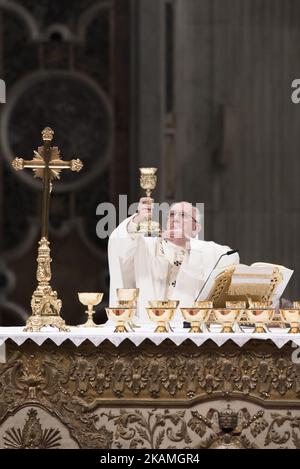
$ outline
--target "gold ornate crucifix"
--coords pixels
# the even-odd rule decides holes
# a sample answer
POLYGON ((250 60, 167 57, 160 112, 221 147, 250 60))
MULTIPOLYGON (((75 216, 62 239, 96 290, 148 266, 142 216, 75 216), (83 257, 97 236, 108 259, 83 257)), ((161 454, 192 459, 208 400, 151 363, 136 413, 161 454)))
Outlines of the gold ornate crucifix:
POLYGON ((79 159, 74 159, 70 161, 63 161, 60 157, 60 152, 58 147, 51 147, 51 142, 53 139, 54 132, 50 127, 46 127, 42 132, 43 142, 43 146, 38 147, 38 151, 34 151, 34 158, 28 161, 21 158, 17 158, 13 160, 12 165, 15 170, 22 170, 28 168, 33 170, 34 176, 43 180, 43 199, 41 219, 41 240, 39 241, 38 256, 37 278, 38 284, 37 288, 33 294, 31 302, 32 314, 27 321, 25 331, 38 331, 45 326, 52 326, 56 327, 60 330, 68 330, 60 314, 62 303, 57 296, 57 292, 52 290, 50 285, 51 275, 51 267, 50 244, 48 239, 49 221, 50 199, 52 185, 52 181, 60 178, 60 174, 62 170, 67 169, 78 172, 82 169, 83 165, 79 159))

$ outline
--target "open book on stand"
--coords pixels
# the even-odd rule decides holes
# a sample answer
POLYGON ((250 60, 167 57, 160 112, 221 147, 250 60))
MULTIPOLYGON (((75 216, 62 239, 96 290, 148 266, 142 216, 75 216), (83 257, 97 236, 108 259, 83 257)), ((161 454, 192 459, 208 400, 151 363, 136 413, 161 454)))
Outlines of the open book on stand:
POLYGON ((245 301, 249 304, 249 300, 256 301, 272 301, 273 307, 278 307, 280 299, 294 271, 282 266, 268 263, 257 262, 249 266, 241 264, 229 266, 225 268, 218 268, 214 270, 206 285, 198 299, 201 300, 210 300, 214 302, 214 308, 220 308, 225 307, 226 301, 245 301))

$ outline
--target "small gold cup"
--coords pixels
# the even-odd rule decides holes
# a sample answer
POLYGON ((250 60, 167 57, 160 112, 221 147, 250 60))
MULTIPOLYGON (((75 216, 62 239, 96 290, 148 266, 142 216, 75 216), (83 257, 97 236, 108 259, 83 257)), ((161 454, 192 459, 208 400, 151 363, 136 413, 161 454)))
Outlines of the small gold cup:
POLYGON ((177 300, 159 300, 155 301, 148 301, 149 307, 152 308, 175 308, 175 310, 176 310, 179 304, 179 301, 177 300))
MULTIPOLYGON (((235 310, 237 314, 237 316, 234 322, 238 323, 241 318, 243 315, 246 309, 246 301, 226 301, 226 308, 231 310, 235 310)), ((242 332, 242 331, 240 328, 239 330, 242 332)))
POLYGON ((123 288, 119 288, 116 290, 117 296, 119 301, 118 302, 120 306, 132 306, 136 304, 136 301, 139 295, 139 289, 134 288, 130 289, 123 288))
POLYGON ((216 322, 221 324, 222 326, 221 333, 232 333, 234 332, 233 328, 233 324, 237 321, 240 315, 240 309, 230 308, 229 309, 225 308, 221 308, 219 309, 215 309, 213 310, 216 320, 216 322))
POLYGON ((127 324, 131 322, 133 319, 136 310, 135 308, 121 307, 110 307, 105 309, 109 320, 111 320, 117 323, 114 332, 119 333, 128 332, 128 329, 126 328, 127 324))
MULTIPOLYGON (((139 295, 139 289, 137 288, 117 288, 116 293, 118 298, 118 302, 117 306, 119 307, 126 308, 136 308, 137 299, 139 295)), ((129 324, 132 330, 136 329, 135 328, 141 327, 137 325, 130 321, 129 324)))
POLYGON ((246 308, 246 301, 226 301, 226 308, 231 309, 236 309, 240 310, 240 313, 244 313, 243 312, 246 308))
POLYGON ((272 306, 272 301, 253 301, 255 302, 250 301, 249 303, 250 305, 246 312, 249 322, 255 324, 255 328, 253 332, 256 333, 262 333, 266 332, 266 326, 272 319, 276 310, 272 306))
POLYGON ((78 293, 78 297, 80 302, 84 305, 88 307, 88 309, 85 313, 89 316, 85 324, 84 324, 79 327, 102 327, 94 323, 93 316, 95 312, 92 308, 100 303, 101 303, 103 297, 103 293, 78 293))
POLYGON ((184 319, 191 324, 191 328, 190 328, 189 332, 197 333, 201 333, 203 332, 201 328, 201 323, 207 321, 209 315, 213 307, 213 302, 209 301, 196 301, 193 307, 187 308, 180 308, 184 319))
POLYGON ((255 301, 249 300, 249 309, 267 309, 271 307, 272 307, 272 301, 267 300, 261 301, 255 301))
MULTIPOLYGON (((168 326, 169 322, 173 319, 177 306, 176 307, 164 306, 152 306, 154 307, 149 307, 145 309, 147 310, 150 320, 151 320, 157 323, 157 328, 156 326, 155 332, 162 333, 168 332, 168 326)), ((148 302, 151 303, 155 303, 160 304, 166 302, 148 302)))
POLYGON ((290 324, 290 328, 288 332, 289 333, 293 334, 300 333, 300 301, 294 301, 293 304, 293 308, 287 309, 280 309, 280 312, 282 320, 290 324))
POLYGON ((199 300, 194 302, 194 307, 202 309, 212 309, 213 307, 213 301, 199 300))

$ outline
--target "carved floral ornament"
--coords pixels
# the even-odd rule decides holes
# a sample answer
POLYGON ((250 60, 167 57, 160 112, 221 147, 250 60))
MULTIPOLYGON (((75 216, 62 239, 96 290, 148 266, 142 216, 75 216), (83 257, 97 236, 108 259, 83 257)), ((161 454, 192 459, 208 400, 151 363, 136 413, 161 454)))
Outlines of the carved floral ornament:
MULTIPOLYGON (((136 449, 140 448, 153 449, 195 449, 212 448, 233 449, 256 448, 300 448, 300 413, 293 415, 291 411, 269 412, 262 410, 248 410, 247 406, 241 406, 234 403, 226 406, 224 402, 210 403, 207 412, 201 412, 200 408, 180 410, 158 409, 127 409, 102 410, 92 419, 82 414, 80 419, 66 420, 66 425, 70 431, 71 438, 78 442, 79 448, 125 448, 136 449), (80 420, 82 429, 77 428, 80 420)), ((67 438, 62 436, 62 423, 57 419, 56 427, 50 427, 42 423, 39 414, 40 409, 28 407, 26 415, 20 427, 20 422, 4 430, 0 447, 12 449, 53 449, 65 447, 68 443, 67 438)))
POLYGON ((96 408, 98 404, 97 398, 113 398, 127 400, 133 398, 142 400, 146 398, 177 400, 186 399, 202 399, 215 394, 229 397, 239 395, 264 400, 275 400, 282 399, 297 400, 300 395, 300 379, 299 366, 291 362, 292 349, 288 346, 278 349, 270 344, 265 346, 263 352, 254 344, 242 347, 235 346, 221 347, 205 345, 198 348, 190 343, 184 344, 179 347, 165 342, 158 347, 146 342, 136 354, 136 347, 126 342, 117 347, 105 341, 99 349, 88 343, 77 348, 74 344, 65 344, 58 348, 50 342, 39 347, 31 342, 27 342, 15 350, 13 359, 6 365, 2 365, 1 378, 13 383, 19 394, 25 396, 40 397, 43 387, 52 387, 54 381, 58 381, 59 387, 55 386, 53 390, 56 394, 60 389, 71 393, 73 399, 80 399, 82 407, 96 408), (33 381, 26 378, 35 376, 34 384, 28 385, 33 381))
POLYGON ((126 344, 117 348, 108 343, 97 348, 88 343, 77 348, 71 344, 58 347, 49 342, 40 347, 28 341, 20 347, 8 342, 8 363, 0 365, 0 446, 19 447, 60 444, 61 428, 67 428, 70 436, 81 448, 142 447, 151 448, 256 447, 300 447, 299 379, 295 365, 289 361, 291 348, 285 346, 280 350, 266 344, 262 354, 256 346, 250 345, 241 349, 237 347, 197 347, 185 345, 179 347, 143 345, 136 355, 136 347, 126 344), (9 425, 5 422, 24 407, 29 408, 22 424, 9 425), (40 417, 41 408, 57 419, 57 425, 50 425, 40 417), (37 436, 28 437, 29 428, 36 428, 37 436), (277 404, 278 410, 268 409, 268 402, 277 404), (292 410, 283 410, 288 405, 292 410), (38 409, 33 414, 29 409, 38 409), (131 402, 130 411, 127 402, 131 402))

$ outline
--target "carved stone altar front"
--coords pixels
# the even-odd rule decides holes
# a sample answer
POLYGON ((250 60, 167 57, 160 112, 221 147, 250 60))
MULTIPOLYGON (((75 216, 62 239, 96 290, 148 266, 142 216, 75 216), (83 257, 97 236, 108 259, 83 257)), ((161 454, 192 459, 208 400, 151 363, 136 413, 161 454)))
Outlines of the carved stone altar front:
POLYGON ((126 340, 118 347, 107 341, 96 347, 87 341, 78 347, 68 341, 59 347, 47 340, 41 347, 29 340, 19 347, 9 339, 6 343, 6 363, 0 364, 0 448, 200 448, 229 447, 240 448, 300 448, 300 367, 292 362, 291 356, 294 351, 290 343, 279 349, 269 341, 251 341, 242 347, 229 342, 220 347, 209 341, 199 348, 188 340, 178 347, 168 340, 157 346, 147 341, 138 347, 126 340))

